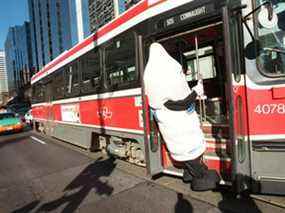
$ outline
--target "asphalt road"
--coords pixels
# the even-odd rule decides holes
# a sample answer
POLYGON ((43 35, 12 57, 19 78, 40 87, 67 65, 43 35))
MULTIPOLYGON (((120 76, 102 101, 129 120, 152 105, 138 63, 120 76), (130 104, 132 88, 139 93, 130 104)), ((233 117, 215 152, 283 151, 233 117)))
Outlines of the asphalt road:
POLYGON ((220 210, 209 204, 179 193, 166 187, 162 186, 126 172, 119 168, 117 162, 111 159, 102 157, 95 159, 89 157, 78 152, 53 143, 49 139, 34 135, 30 132, 0 136, 0 213, 12 212, 16 213, 45 212, 64 212, 68 213, 77 212, 92 213, 96 212, 100 213, 117 212, 138 212, 140 213, 151 212, 173 213, 184 212, 190 213, 195 212, 211 213, 226 212, 220 210))

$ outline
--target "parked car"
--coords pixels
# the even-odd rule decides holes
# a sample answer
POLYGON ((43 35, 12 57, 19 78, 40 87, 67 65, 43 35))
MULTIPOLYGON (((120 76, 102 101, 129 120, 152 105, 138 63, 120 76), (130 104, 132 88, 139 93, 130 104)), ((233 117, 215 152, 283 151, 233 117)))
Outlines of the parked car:
POLYGON ((5 113, 0 113, 0 135, 1 133, 10 132, 19 132, 23 130, 24 126, 20 118, 15 115, 15 113, 7 112, 3 112, 5 113))

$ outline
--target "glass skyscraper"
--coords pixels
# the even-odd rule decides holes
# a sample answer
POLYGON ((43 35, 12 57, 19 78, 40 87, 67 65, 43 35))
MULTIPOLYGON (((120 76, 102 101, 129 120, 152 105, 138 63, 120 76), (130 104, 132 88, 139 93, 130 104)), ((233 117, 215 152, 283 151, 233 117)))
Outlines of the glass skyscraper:
POLYGON ((8 93, 7 76, 6 67, 5 56, 5 52, 2 50, 0 50, 0 105, 3 102, 4 98, 3 96, 8 93))
POLYGON ((88 0, 69 0, 70 4, 70 17, 71 29, 72 45, 74 45, 90 35, 89 24, 88 2, 88 0))
POLYGON ((31 47, 31 36, 29 22, 25 22, 22 26, 18 26, 10 27, 6 38, 5 45, 6 66, 8 78, 8 85, 9 91, 19 91, 26 86, 28 86, 30 82, 31 76, 33 73, 33 67, 31 47))
POLYGON ((44 66, 63 52, 69 49, 74 45, 89 35, 88 25, 89 27, 88 14, 88 0, 28 0, 30 21, 31 22, 32 42, 32 51, 35 70, 40 70, 44 66))

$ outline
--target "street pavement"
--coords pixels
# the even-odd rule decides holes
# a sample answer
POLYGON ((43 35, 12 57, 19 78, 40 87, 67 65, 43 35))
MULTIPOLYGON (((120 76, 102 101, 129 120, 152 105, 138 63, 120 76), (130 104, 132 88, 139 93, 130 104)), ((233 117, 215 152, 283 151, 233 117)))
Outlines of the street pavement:
MULTIPOLYGON (((64 213, 81 212, 91 213, 96 212, 101 213, 117 212, 121 213, 131 212, 146 213, 150 212, 175 213, 185 212, 190 213, 194 212, 217 213, 235 212, 236 211, 225 210, 220 206, 216 207, 203 199, 203 197, 193 198, 188 194, 167 186, 163 180, 157 182, 148 180, 144 175, 140 173, 143 169, 138 170, 133 175, 131 170, 137 167, 107 157, 101 154, 97 154, 91 157, 90 156, 61 145, 63 142, 54 143, 54 139, 46 138, 28 131, 23 133, 4 135, 0 136, 0 213, 12 212, 17 213, 52 212, 60 212, 64 213)), ((263 212, 253 205, 252 208, 243 210, 243 206, 235 207, 242 209, 238 212, 263 212)), ((269 209, 270 212, 277 212, 269 209)))

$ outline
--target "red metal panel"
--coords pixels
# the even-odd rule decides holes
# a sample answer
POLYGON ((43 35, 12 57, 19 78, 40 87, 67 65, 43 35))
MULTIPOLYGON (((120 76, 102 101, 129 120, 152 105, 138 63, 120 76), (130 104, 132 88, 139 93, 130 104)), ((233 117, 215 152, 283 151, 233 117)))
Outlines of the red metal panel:
POLYGON ((285 87, 280 87, 282 88, 273 88, 272 91, 272 95, 273 99, 285 99, 285 87))
MULTIPOLYGON (((251 135, 268 135, 281 134, 285 134, 285 99, 272 99, 272 89, 262 90, 257 90, 247 89, 249 113, 249 131, 251 135)), ((279 92, 284 90, 281 87, 280 90, 277 89, 274 91, 278 91, 276 95, 280 95, 279 92)))
POLYGON ((86 124, 92 125, 105 126, 119 128, 132 129, 139 130, 143 130, 143 126, 140 126, 139 117, 139 111, 143 108, 135 106, 135 97, 126 97, 122 98, 117 98, 101 100, 80 102, 80 115, 81 123, 86 124))
MULTIPOLYGON (((142 117, 140 118, 142 107, 141 105, 136 105, 135 101, 136 97, 128 97, 116 98, 85 101, 78 103, 68 103, 67 105, 79 104, 79 111, 80 123, 87 125, 105 126, 109 127, 125 129, 134 130, 143 130, 143 126, 142 117)), ((66 104, 57 104, 52 106, 51 104, 49 108, 48 105, 37 106, 33 107, 32 112, 34 119, 43 119, 48 120, 53 119, 56 121, 64 121, 62 117, 62 112, 61 107, 66 104)))
POLYGON ((39 106, 33 107, 32 112, 33 118, 38 119, 46 119, 44 120, 48 119, 48 110, 46 105, 41 105, 43 106, 39 106))
POLYGON ((61 121, 62 120, 61 113, 61 109, 59 104, 55 105, 54 104, 52 108, 54 119, 55 120, 61 121))

